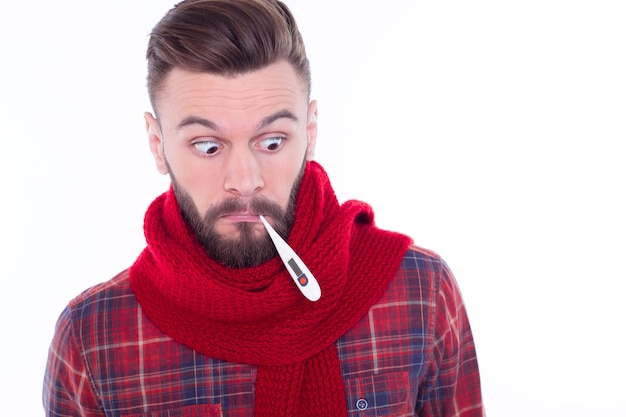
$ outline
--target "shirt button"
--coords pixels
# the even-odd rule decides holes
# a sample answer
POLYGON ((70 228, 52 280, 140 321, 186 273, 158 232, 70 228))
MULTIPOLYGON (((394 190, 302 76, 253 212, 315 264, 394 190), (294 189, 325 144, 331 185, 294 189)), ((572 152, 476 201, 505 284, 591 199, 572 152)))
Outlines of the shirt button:
POLYGON ((356 403, 356 408, 361 411, 365 410, 368 408, 368 404, 367 400, 363 399, 358 399, 356 403))

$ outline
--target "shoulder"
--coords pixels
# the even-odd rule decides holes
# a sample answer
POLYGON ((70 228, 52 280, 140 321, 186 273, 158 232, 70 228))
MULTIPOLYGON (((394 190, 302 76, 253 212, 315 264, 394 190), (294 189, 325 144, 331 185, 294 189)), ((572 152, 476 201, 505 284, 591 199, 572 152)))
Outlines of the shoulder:
POLYGON ((437 284, 442 279, 446 279, 446 277, 451 275, 448 266, 442 257, 437 253, 431 250, 420 247, 412 244, 408 248, 403 257, 398 273, 400 277, 404 276, 409 279, 419 279, 426 283, 437 284))
POLYGON ((403 262, 420 262, 421 267, 427 267, 423 262, 437 264, 444 263, 443 259, 439 254, 432 250, 421 247, 414 244, 411 244, 408 248, 403 258, 403 262))
POLYGON ((106 310, 102 306, 106 304, 106 300, 110 300, 118 298, 122 299, 128 295, 132 296, 130 289, 127 269, 108 281, 101 283, 89 288, 71 300, 64 309, 57 320, 51 348, 51 363, 57 363, 56 367, 67 365, 79 369, 81 361, 79 352, 82 344, 81 339, 87 327, 94 317, 103 317, 101 313, 106 310))
POLYGON ((437 300, 437 295, 444 281, 450 276, 447 265, 440 255, 433 251, 412 244, 406 250, 394 277, 391 281, 385 292, 375 307, 393 304, 411 306, 412 309, 420 309, 419 315, 426 317, 432 316, 437 300))
POLYGON ((114 299, 121 300, 127 297, 135 298, 130 285, 129 272, 128 268, 109 280, 88 288, 69 302, 69 308, 71 311, 88 307, 96 303, 114 299))
POLYGON ((440 298, 442 297, 462 304, 462 300, 459 287, 455 277, 445 260, 437 252, 414 245, 410 245, 404 256, 396 278, 402 281, 407 285, 413 287, 418 285, 420 290, 429 289, 430 293, 440 298))
POLYGON ((388 302, 395 300, 399 300, 415 305, 420 305, 423 310, 422 314, 432 317, 438 314, 437 310, 444 304, 452 308, 451 304, 462 303, 460 292, 454 276, 445 260, 436 252, 412 244, 406 251, 399 267, 384 296, 381 301, 388 302))
MULTIPOLYGON (((70 335, 77 349, 84 354, 94 354, 104 346, 108 346, 112 340, 122 340, 126 337, 128 332, 136 331, 140 325, 141 308, 130 286, 129 269, 123 271, 108 281, 96 285, 86 290, 69 302, 57 324, 57 333, 65 326, 65 332, 70 335)), ((95 359, 91 358, 92 363, 96 363, 95 359)))
POLYGON ((66 325, 71 326, 76 337, 84 341, 86 335, 99 333, 93 329, 109 328, 113 323, 123 323, 126 317, 136 316, 139 306, 131 287, 128 268, 111 279, 87 289, 69 302, 61 320, 66 321, 66 325))

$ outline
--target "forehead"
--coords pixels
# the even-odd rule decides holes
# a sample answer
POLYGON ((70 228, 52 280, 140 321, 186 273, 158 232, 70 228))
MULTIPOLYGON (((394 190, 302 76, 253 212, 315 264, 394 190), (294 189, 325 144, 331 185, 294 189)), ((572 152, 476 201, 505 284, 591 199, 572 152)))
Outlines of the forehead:
POLYGON ((218 75, 209 73, 189 71, 177 67, 171 70, 165 79, 164 83, 158 98, 158 111, 160 116, 177 118, 186 117, 192 114, 202 114, 208 111, 212 113, 222 113, 233 112, 248 115, 257 112, 261 114, 265 111, 271 111, 277 108, 286 108, 296 112, 302 109, 306 110, 308 103, 308 95, 305 84, 297 74, 292 65, 284 61, 280 61, 259 70, 233 76, 218 75))

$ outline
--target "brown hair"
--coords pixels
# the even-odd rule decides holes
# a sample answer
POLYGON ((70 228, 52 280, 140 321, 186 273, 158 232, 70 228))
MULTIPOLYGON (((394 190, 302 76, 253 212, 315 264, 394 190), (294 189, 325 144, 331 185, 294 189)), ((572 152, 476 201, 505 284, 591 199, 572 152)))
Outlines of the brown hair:
POLYGON ((302 38, 292 14, 283 2, 276 0, 184 0, 172 8, 152 30, 147 50, 148 70, 148 93, 155 112, 157 97, 165 78, 175 66, 191 71, 206 72, 219 75, 233 76, 260 69, 277 61, 283 59, 291 63, 304 82, 308 94, 311 88, 310 69, 302 38))

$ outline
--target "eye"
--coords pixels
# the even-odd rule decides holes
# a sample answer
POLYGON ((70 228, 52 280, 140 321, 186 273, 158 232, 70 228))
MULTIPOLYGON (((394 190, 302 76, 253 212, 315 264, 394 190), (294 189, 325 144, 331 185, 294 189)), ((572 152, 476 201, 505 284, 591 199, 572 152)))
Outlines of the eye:
POLYGON ((208 155, 212 155, 219 151, 221 147, 221 146, 218 142, 206 140, 202 141, 194 142, 193 145, 199 152, 208 155))
POLYGON ((278 136, 280 137, 269 137, 265 138, 260 141, 260 146, 265 149, 271 151, 278 150, 284 141, 285 139, 286 138, 278 136))

